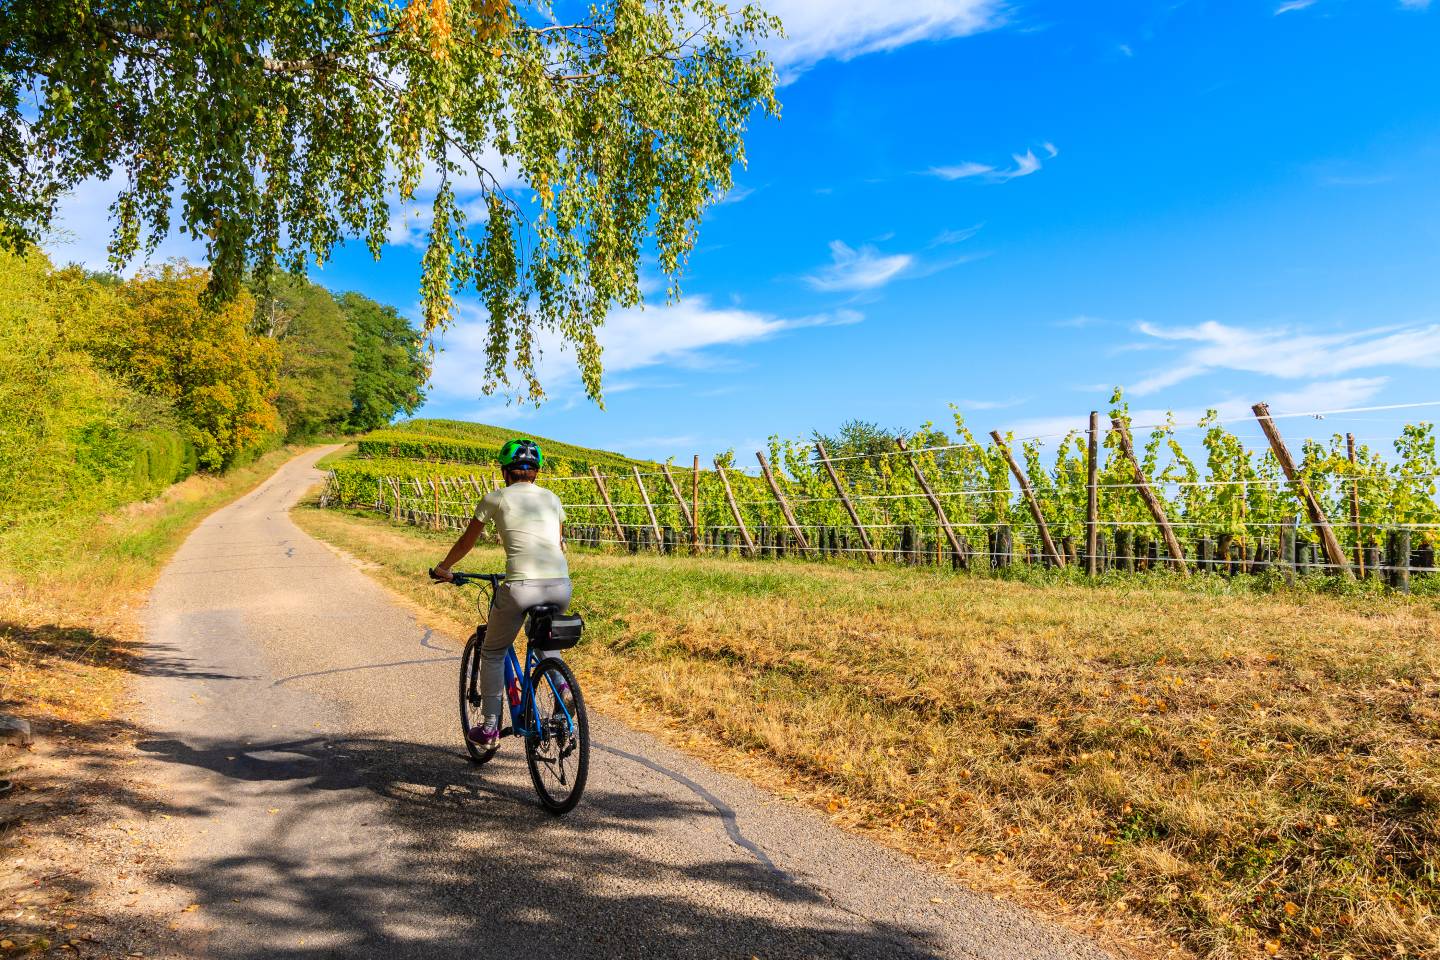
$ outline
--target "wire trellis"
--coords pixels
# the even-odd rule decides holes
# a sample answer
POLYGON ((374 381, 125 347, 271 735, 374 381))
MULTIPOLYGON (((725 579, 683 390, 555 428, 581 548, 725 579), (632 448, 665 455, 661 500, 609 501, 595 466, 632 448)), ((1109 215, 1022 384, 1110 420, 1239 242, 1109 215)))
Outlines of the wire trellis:
MULTIPOLYGON (((740 549, 759 556, 866 557, 909 562, 933 554, 934 562, 1060 563, 1084 561, 1092 522, 1099 541, 1096 558, 1103 566, 1132 553, 1142 567, 1248 570, 1267 567, 1339 572, 1343 565, 1313 541, 1332 531, 1347 564, 1389 577, 1434 572, 1434 542, 1440 539, 1433 452, 1399 465, 1375 460, 1370 445, 1389 442, 1401 453, 1401 437, 1365 440, 1366 459, 1344 463, 1337 433, 1317 447, 1307 440, 1297 479, 1281 475, 1279 461, 1250 448, 1231 431, 1237 461, 1206 479, 1177 446, 1162 470, 1156 460, 1168 438, 1225 424, 1218 417, 1193 427, 1130 424, 1130 431, 1156 430, 1144 451, 1149 475, 1131 479, 1118 451, 1106 445, 1104 466, 1093 481, 1085 476, 1082 445, 1063 444, 1052 471, 1040 466, 1032 441, 1085 436, 1079 430, 1004 440, 1023 457, 1023 467, 996 444, 968 441, 819 457, 805 444, 774 448, 769 476, 717 459, 715 468, 693 472, 689 465, 616 473, 541 474, 565 504, 570 528, 590 531, 580 542, 602 548, 697 550, 704 554, 740 549), (1315 501, 1329 524, 1312 522, 1303 490, 1315 501), (1174 562, 1164 544, 1167 531, 1180 541, 1174 562), (1150 493, 1161 512, 1146 511, 1140 495, 1150 493), (1084 505, 1092 492, 1101 506, 1092 516, 1084 505), (1034 502, 1016 491, 1028 481, 1034 502), (1241 556, 1214 557, 1237 547, 1241 556)), ((496 478, 479 473, 424 476, 424 464, 416 463, 416 476, 331 477, 331 500, 366 503, 413 523, 463 527, 479 499, 495 488, 496 478)), ((1268 414, 1269 422, 1307 417, 1339 423, 1348 415, 1440 406, 1431 402, 1268 414)), ((1408 426, 1404 438, 1410 451, 1418 442, 1408 426)), ((1356 416, 1348 422, 1375 423, 1384 418, 1356 416)))

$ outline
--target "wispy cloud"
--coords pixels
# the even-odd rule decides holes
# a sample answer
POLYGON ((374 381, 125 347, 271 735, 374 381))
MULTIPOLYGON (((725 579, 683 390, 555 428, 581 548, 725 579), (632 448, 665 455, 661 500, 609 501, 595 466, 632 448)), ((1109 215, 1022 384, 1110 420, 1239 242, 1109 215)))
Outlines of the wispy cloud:
MULTIPOLYGON (((112 235, 111 207, 125 183, 125 177, 118 171, 105 180, 93 179, 82 181, 59 202, 53 230, 40 244, 56 264, 76 263, 93 270, 109 270, 108 245, 112 235)), ((206 244, 174 229, 162 240, 154 255, 146 260, 143 248, 133 260, 121 269, 128 276, 146 266, 184 257, 194 263, 204 263, 206 259, 206 244)), ((171 211, 172 225, 183 221, 178 201, 171 211)))
POLYGON ((1108 323, 1103 319, 1083 314, 1055 321, 1052 326, 1064 329, 1084 329, 1108 323))
POLYGON ((933 175, 948 180, 955 180, 988 175, 994 173, 996 168, 992 166, 975 162, 966 162, 956 165, 932 167, 928 172, 933 175))
POLYGON ((963 410, 985 411, 1007 409, 1019 406, 1029 401, 1030 397, 1014 397, 1002 400, 981 400, 969 399, 957 401, 957 405, 963 410))
POLYGON ((1405 9, 1421 11, 1428 10, 1431 4, 1431 0, 1400 0, 1400 6, 1405 9))
MULTIPOLYGON (((954 165, 932 166, 926 173, 947 180, 955 180, 979 178, 992 183, 1001 183, 1031 175, 1039 171, 1044 165, 1033 149, 1028 149, 1022 154, 1012 154, 1012 165, 1003 168, 988 164, 970 161, 954 165)), ((1053 143, 1047 142, 1041 146, 1048 158, 1055 158, 1059 152, 1053 143)))
MULTIPOLYGON (((1188 405, 1173 409, 1159 407, 1131 408, 1132 423, 1140 427, 1163 423, 1172 415, 1179 426, 1192 425, 1200 420, 1209 409, 1215 409, 1223 421, 1254 423, 1251 404, 1264 399, 1275 414, 1299 413, 1357 406, 1373 398, 1389 382, 1387 377, 1374 377, 1316 381, 1294 390, 1240 397, 1231 395, 1217 398, 1203 405, 1188 405)), ((1022 419, 1006 425, 1018 437, 1060 438, 1071 431, 1084 431, 1088 426, 1088 416, 1084 414, 1022 419)), ((1104 395, 1111 388, 1105 387, 1094 392, 1104 395)))
POLYGON ((1303 10, 1312 6, 1318 1, 1316 0, 1286 0, 1277 7, 1274 12, 1277 15, 1303 10))
POLYGON ((988 31, 1003 24, 1005 4, 999 0, 912 0, 903 4, 888 0, 847 0, 843 4, 827 0, 769 0, 764 8, 782 20, 786 36, 769 43, 769 50, 787 80, 825 59, 847 60, 865 54, 896 49, 916 42, 940 40, 988 31))
POLYGON ((944 229, 930 241, 930 247, 958 244, 978 235, 984 224, 978 224, 967 228, 959 229, 944 229))
MULTIPOLYGON (((671 367, 691 370, 714 367, 722 357, 714 352, 723 348, 741 347, 801 329, 854 324, 863 320, 863 315, 851 309, 797 317, 783 317, 732 307, 714 306, 707 297, 697 296, 662 306, 625 308, 612 312, 598 334, 607 376, 651 368, 671 367)), ((459 320, 444 333, 431 382, 434 398, 441 400, 473 399, 482 395, 489 322, 484 310, 469 300, 458 304, 459 320)), ((553 400, 573 400, 582 395, 572 352, 552 330, 537 334, 538 374, 553 400)), ((528 409, 498 401, 483 408, 486 416, 494 418, 497 410, 528 409)), ((618 391, 639 388, 634 378, 620 383, 618 391)))
POLYGON ((1391 366, 1430 368, 1440 367, 1440 324, 1405 327, 1382 327, 1335 334, 1317 334, 1294 328, 1239 328, 1212 321, 1192 326, 1166 327, 1143 322, 1137 329, 1151 340, 1140 342, 1166 344, 1184 351, 1179 361, 1133 385, 1132 393, 1142 396, 1213 371, 1241 371, 1288 379, 1335 376, 1356 371, 1391 366))
POLYGON ((838 239, 830 243, 832 263, 804 279, 812 288, 826 292, 870 290, 883 286, 911 267, 915 260, 912 254, 899 254, 883 255, 873 246, 865 245, 856 250, 838 239))
POLYGON ((718 202, 722 205, 738 203, 746 199, 755 192, 755 188, 749 187, 739 184, 734 184, 718 202))

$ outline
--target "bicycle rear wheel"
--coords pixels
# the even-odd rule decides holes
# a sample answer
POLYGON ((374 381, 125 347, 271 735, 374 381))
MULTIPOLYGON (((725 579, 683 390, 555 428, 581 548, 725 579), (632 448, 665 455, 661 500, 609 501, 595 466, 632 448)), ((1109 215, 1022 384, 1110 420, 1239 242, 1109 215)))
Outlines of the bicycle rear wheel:
POLYGON ((584 789, 588 771, 588 721, 578 682, 569 667, 560 658, 550 657, 537 662, 531 676, 531 687, 534 693, 527 725, 534 733, 526 738, 526 756, 533 784, 544 808, 558 815, 570 811, 578 804, 584 789), (563 694, 570 717, 560 707, 560 698, 563 694))
POLYGON ((498 747, 482 750, 469 740, 468 731, 474 726, 483 722, 483 704, 480 690, 481 646, 485 635, 478 629, 465 646, 461 660, 459 686, 459 702, 462 737, 471 760, 478 764, 484 764, 494 756, 498 747))

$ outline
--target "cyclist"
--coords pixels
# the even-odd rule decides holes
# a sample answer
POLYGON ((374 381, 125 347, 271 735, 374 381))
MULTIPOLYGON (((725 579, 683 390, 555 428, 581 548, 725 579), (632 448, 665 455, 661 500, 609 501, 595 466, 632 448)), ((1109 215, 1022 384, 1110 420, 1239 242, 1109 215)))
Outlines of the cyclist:
MULTIPOLYGON (((498 743, 504 692, 504 656, 517 636, 527 610, 539 604, 557 604, 563 611, 571 600, 572 588, 562 542, 563 504, 553 492, 534 484, 544 457, 536 441, 519 437, 505 443, 498 454, 505 486, 486 495, 477 506, 473 519, 432 574, 437 580, 452 581, 451 568, 471 551, 487 523, 492 523, 506 551, 506 579, 499 587, 489 615, 481 651, 482 723, 466 732, 468 739, 482 750, 494 748, 498 743)), ((559 656, 553 651, 543 656, 559 656)))

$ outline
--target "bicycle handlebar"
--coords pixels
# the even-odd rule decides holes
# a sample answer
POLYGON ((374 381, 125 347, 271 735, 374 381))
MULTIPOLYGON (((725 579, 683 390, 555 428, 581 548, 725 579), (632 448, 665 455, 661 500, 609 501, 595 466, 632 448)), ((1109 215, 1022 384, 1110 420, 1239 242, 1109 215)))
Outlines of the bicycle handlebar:
MULTIPOLYGON (((450 583, 458 586, 481 582, 488 583, 493 589, 506 579, 506 574, 481 574, 456 571, 452 570, 450 583)), ((447 582, 435 576, 435 571, 432 567, 428 572, 432 579, 438 582, 447 582)))

